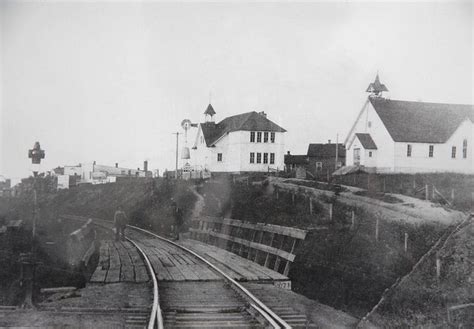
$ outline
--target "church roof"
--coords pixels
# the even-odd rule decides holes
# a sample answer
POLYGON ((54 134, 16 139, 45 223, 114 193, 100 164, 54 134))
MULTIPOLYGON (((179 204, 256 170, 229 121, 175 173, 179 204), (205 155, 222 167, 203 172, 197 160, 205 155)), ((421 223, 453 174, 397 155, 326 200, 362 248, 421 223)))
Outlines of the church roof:
POLYGON ((216 114, 216 113, 211 104, 209 104, 205 112, 204 113, 205 115, 209 115, 212 116, 216 114))
POLYGON ((449 104, 431 103, 393 100, 386 99, 379 97, 369 97, 369 100, 388 131, 394 142, 440 143, 445 143, 464 120, 468 119, 474 122, 474 105, 449 104))
POLYGON ((286 132, 286 130, 268 119, 267 119, 265 115, 253 111, 228 117, 217 123, 211 122, 201 123, 201 127, 207 146, 211 146, 225 134, 235 131, 259 131, 282 132, 286 132))
POLYGON ((370 134, 364 133, 357 133, 354 135, 356 135, 362 145, 363 148, 367 150, 377 150, 377 147, 370 134))

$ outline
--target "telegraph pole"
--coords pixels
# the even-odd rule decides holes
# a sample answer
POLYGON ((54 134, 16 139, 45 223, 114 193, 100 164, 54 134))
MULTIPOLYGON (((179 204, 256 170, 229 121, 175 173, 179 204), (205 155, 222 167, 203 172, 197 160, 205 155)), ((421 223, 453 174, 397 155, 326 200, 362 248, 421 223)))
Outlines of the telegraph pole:
POLYGON ((178 176, 178 151, 179 135, 182 133, 177 132, 176 133, 172 133, 176 135, 176 155, 175 172, 175 177, 177 180, 178 176))
POLYGON ((339 169, 338 168, 338 133, 336 136, 336 146, 335 161, 335 170, 339 169))

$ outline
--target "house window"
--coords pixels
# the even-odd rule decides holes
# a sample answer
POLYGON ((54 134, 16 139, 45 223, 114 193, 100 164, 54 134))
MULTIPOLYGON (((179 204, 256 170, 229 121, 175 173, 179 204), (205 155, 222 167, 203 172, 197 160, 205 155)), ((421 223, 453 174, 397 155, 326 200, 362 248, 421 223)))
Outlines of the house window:
POLYGON ((466 159, 467 157, 467 139, 464 139, 463 142, 463 158, 466 159))
POLYGON ((407 157, 411 157, 412 153, 412 146, 413 145, 409 144, 407 146, 407 157))
POLYGON ((222 153, 217 153, 217 160, 218 162, 222 162, 222 153))
POLYGON ((270 137, 271 143, 275 143, 275 132, 271 132, 270 137))
POLYGON ((275 153, 270 153, 270 164, 274 164, 275 162, 275 153))
POLYGON ((337 163, 337 168, 338 168, 342 167, 342 163, 343 162, 339 161, 337 163))
POLYGON ((203 144, 203 136, 201 136, 200 139, 200 143, 203 144))
POLYGON ((255 142, 255 132, 251 131, 253 132, 250 132, 250 142, 253 143, 255 142))
POLYGON ((257 143, 260 143, 262 140, 262 132, 257 132, 257 143))
POLYGON ((257 153, 257 156, 256 163, 259 164, 261 163, 261 153, 257 153))
POLYGON ((451 156, 454 160, 456 157, 456 146, 452 146, 452 151, 451 156))
POLYGON ((251 164, 255 163, 255 154, 256 153, 252 152, 250 154, 250 162, 251 164))
POLYGON ((429 145, 429 157, 433 157, 434 151, 434 145, 429 145))
POLYGON ((316 171, 321 171, 322 169, 322 162, 316 162, 316 171))
POLYGON ((371 128, 372 124, 372 122, 370 121, 368 121, 368 128, 371 128))
POLYGON ((369 151, 369 157, 372 157, 372 151, 369 151))
POLYGON ((264 143, 267 143, 268 141, 268 132, 264 132, 264 143))
POLYGON ((266 164, 268 163, 268 153, 263 153, 263 163, 266 164))

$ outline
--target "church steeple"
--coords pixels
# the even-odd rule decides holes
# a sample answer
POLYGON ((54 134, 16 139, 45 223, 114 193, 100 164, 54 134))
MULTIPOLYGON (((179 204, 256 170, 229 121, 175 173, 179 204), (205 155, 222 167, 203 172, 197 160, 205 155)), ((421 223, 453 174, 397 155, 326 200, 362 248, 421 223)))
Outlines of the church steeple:
POLYGON ((204 111, 205 117, 205 122, 214 122, 214 118, 213 117, 216 113, 211 104, 209 104, 205 112, 204 111))
POLYGON ((380 97, 382 96, 382 92, 387 91, 388 91, 387 87, 384 84, 380 83, 378 71, 374 82, 369 84, 369 85, 366 91, 370 93, 370 96, 380 97))

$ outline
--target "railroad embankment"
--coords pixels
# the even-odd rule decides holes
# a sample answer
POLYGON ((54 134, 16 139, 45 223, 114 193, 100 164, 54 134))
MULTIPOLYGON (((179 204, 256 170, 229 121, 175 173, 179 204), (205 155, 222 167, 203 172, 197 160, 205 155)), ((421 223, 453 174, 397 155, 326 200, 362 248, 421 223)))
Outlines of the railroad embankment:
POLYGON ((403 278, 387 291, 376 306, 360 324, 361 328, 374 326, 381 327, 470 327, 474 322, 474 258, 474 221, 470 218, 457 226, 437 243, 416 265, 410 273, 403 278))
POLYGON ((289 276, 292 281, 294 291, 360 318, 366 315, 379 301, 384 291, 400 278, 408 274, 421 257, 448 231, 453 229, 465 215, 423 202, 424 209, 417 211, 417 203, 406 205, 405 196, 392 195, 388 200, 378 200, 348 191, 333 193, 286 182, 278 187, 270 182, 259 179, 242 179, 235 181, 230 180, 212 181, 204 184, 199 190, 205 199, 204 213, 213 216, 224 216, 249 221, 299 227, 310 230, 305 242, 301 245, 289 276), (437 214, 436 220, 430 221, 427 215, 431 211, 437 214), (346 202, 349 197, 344 194, 351 194, 351 202, 346 202))
MULTIPOLYGON (((38 219, 36 241, 38 248, 38 260, 42 263, 37 268, 36 289, 60 286, 83 286, 85 282, 79 269, 71 266, 68 261, 66 242, 70 233, 80 227, 83 223, 71 221, 62 221, 60 215, 70 214, 101 218, 112 220, 117 206, 121 205, 128 216, 131 224, 149 228, 160 234, 167 235, 171 234, 171 228, 175 221, 171 205, 173 201, 182 209, 185 219, 189 216, 193 208, 196 197, 189 189, 190 183, 186 182, 166 180, 143 180, 133 179, 105 185, 83 185, 67 190, 55 191, 43 189, 38 195, 39 221, 38 219)), ((19 198, 0 198, 0 226, 13 220, 21 220, 22 224, 17 231, 1 233, 0 241, 5 243, 0 252, 0 303, 7 305, 21 304, 23 292, 19 281, 20 273, 19 254, 31 251, 31 225, 33 217, 33 197, 31 191, 26 190, 19 198)))

